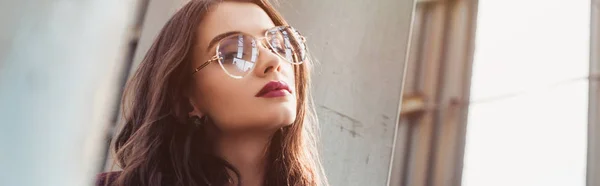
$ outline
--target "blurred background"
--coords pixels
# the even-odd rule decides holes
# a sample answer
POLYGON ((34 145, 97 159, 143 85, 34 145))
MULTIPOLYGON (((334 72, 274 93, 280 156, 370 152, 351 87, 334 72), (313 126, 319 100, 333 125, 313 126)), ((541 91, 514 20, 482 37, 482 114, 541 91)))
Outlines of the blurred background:
MULTIPOLYGON (((279 0, 276 4, 289 22, 306 36, 316 64, 313 80, 314 97, 321 126, 322 156, 330 185, 367 186, 600 186, 600 55, 599 5, 597 0, 347 0, 279 0)), ((0 186, 53 185, 91 185, 95 174, 120 168, 112 166, 112 155, 109 151, 110 142, 120 129, 119 100, 126 80, 136 68, 162 26, 186 0, 0 0, 0 128, 0 186)))
POLYGON ((428 185, 498 186, 505 185, 535 186, 599 185, 598 126, 598 103, 598 28, 597 2, 586 0, 526 0, 478 1, 416 1, 409 57, 405 79, 404 94, 396 147, 403 150, 396 150, 395 160, 401 155, 401 168, 398 172, 400 185, 428 185))

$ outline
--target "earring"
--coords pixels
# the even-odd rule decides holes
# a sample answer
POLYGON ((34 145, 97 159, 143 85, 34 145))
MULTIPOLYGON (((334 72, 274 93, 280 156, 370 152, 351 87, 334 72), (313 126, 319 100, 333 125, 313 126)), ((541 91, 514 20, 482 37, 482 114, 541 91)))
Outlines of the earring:
POLYGON ((197 127, 201 127, 201 126, 203 123, 200 117, 196 116, 192 116, 191 118, 190 116, 191 123, 197 127))

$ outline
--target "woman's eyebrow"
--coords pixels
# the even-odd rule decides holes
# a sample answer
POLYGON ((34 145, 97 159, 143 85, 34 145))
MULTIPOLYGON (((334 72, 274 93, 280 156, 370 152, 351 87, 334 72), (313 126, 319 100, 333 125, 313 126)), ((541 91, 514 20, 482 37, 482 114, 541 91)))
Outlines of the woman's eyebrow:
MULTIPOLYGON (((238 31, 230 31, 218 35, 213 38, 209 43, 208 47, 207 48, 207 53, 215 45, 222 39, 232 35, 239 34, 244 34, 244 32, 238 31)), ((260 32, 265 33, 271 30, 272 28, 267 28, 269 29, 264 29, 260 32)), ((274 28, 276 27, 272 27, 274 28)), ((249 33, 248 35, 250 35, 249 33)))
POLYGON ((238 31, 230 31, 218 35, 213 38, 210 42, 207 48, 207 51, 210 51, 211 48, 221 40, 226 37, 237 34, 241 34, 244 32, 238 31))

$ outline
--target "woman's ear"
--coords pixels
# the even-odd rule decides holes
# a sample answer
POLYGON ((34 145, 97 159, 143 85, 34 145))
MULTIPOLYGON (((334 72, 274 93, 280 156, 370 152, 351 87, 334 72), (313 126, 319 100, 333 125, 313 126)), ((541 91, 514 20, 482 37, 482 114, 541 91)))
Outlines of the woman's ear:
POLYGON ((201 118, 205 115, 204 114, 201 110, 202 107, 198 104, 197 105, 198 101, 192 96, 193 94, 191 89, 190 91, 189 89, 185 91, 185 97, 187 97, 188 103, 189 103, 191 107, 191 111, 188 113, 188 117, 191 117, 196 116, 200 118, 201 118))
POLYGON ((197 117, 201 118, 205 115, 204 114, 200 109, 200 108, 197 104, 196 105, 194 100, 190 98, 188 98, 189 102, 190 106, 191 104, 192 109, 188 114, 189 117, 197 116, 197 117))

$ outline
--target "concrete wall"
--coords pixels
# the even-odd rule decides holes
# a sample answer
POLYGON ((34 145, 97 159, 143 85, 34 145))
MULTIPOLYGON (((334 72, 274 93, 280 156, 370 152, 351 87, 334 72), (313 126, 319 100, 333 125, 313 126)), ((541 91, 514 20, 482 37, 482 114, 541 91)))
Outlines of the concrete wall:
POLYGON ((288 21, 305 35, 312 53, 318 61, 313 78, 314 86, 314 96, 322 131, 323 158, 326 171, 331 185, 382 186, 387 185, 388 175, 391 164, 395 132, 397 124, 411 19, 413 8, 413 0, 354 0, 350 1, 342 0, 304 0, 300 1, 281 1, 281 10, 288 21))
POLYGON ((114 110, 119 77, 129 30, 132 24, 137 0, 85 0, 75 1, 53 0, 38 1, 26 0, 1 0, 0 5, 0 62, 0 168, 0 185, 12 186, 49 185, 74 186, 89 185, 98 170, 97 164, 100 160, 104 127, 108 125, 114 110))
POLYGON ((147 51, 151 46, 154 39, 158 34, 160 30, 173 14, 182 6, 190 0, 146 0, 150 2, 148 2, 147 12, 144 17, 142 29, 141 34, 135 55, 134 54, 133 68, 131 68, 131 73, 135 72, 136 68, 143 59, 147 51))

